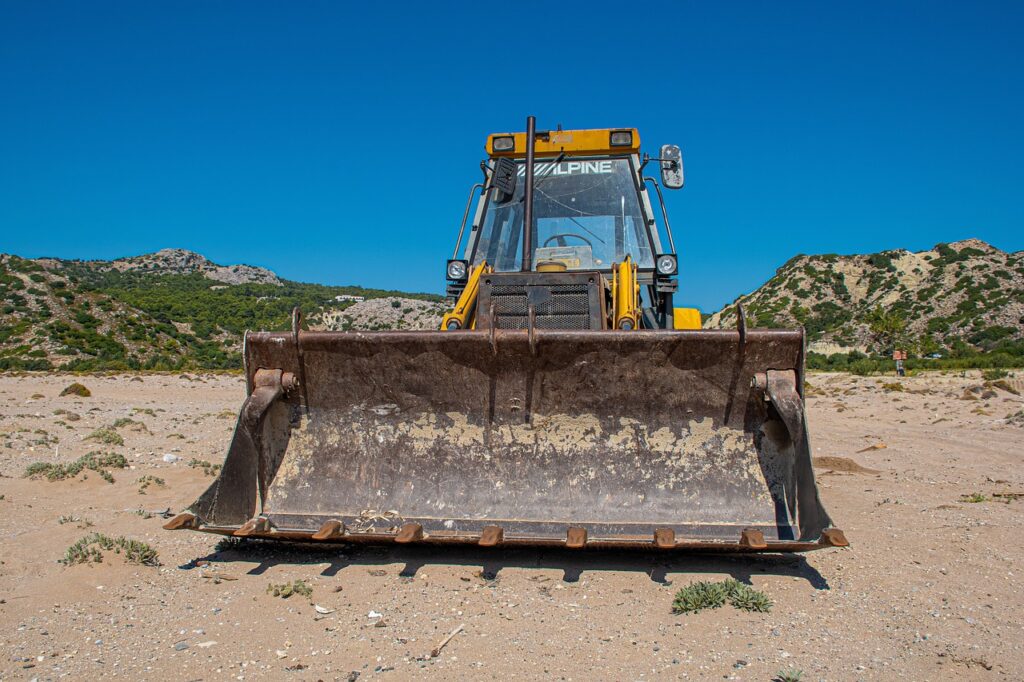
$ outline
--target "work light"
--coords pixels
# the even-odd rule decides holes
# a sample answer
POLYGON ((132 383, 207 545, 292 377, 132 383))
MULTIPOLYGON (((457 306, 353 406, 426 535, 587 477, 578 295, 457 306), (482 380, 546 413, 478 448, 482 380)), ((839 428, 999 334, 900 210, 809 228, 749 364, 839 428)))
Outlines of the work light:
POLYGON ((610 146, 614 147, 621 146, 632 146, 633 137, 631 130, 626 130, 624 131, 612 131, 610 134, 610 146))
POLYGON ((492 141, 493 149, 495 152, 504 151, 514 151, 515 146, 514 137, 512 136, 502 136, 498 137, 494 137, 492 141))
POLYGON ((468 270, 468 263, 463 260, 448 260, 446 270, 448 279, 452 281, 463 281, 466 279, 468 270))
POLYGON ((675 254, 659 254, 656 259, 656 269, 658 274, 662 276, 668 276, 675 275, 677 271, 677 259, 675 254))

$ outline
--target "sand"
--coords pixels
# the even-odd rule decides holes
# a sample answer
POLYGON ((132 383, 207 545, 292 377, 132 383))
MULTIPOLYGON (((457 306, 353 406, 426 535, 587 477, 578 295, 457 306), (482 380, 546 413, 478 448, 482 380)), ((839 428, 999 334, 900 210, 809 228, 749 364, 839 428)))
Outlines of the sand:
POLYGON ((980 376, 928 375, 900 380, 905 391, 885 390, 878 378, 812 374, 808 412, 822 500, 853 546, 796 556, 720 557, 656 554, 622 555, 578 551, 400 548, 322 549, 245 546, 221 548, 213 535, 163 531, 160 510, 180 511, 213 480, 187 463, 194 458, 220 463, 245 389, 241 377, 189 374, 132 376, 0 375, 0 677, 7 679, 57 678, 362 680, 369 679, 770 679, 780 671, 803 670, 803 680, 1024 679, 1020 533, 1024 500, 992 495, 1024 491, 1024 419, 1006 420, 1024 409, 1022 397, 998 388, 978 391, 980 376), (673 592, 693 581, 731 577, 750 583, 775 601, 771 614, 742 612, 728 607, 685 616, 671 614, 673 592), (66 566, 58 562, 67 547, 91 531, 143 540, 158 550, 161 566, 136 566, 109 550, 100 564, 66 566), (95 471, 64 481, 25 479, 22 473, 31 462, 67 462, 97 448, 125 455, 131 465, 107 484, 95 471), (85 437, 122 417, 145 424, 120 426, 124 445, 101 445, 85 437), (313 587, 312 597, 273 597, 266 585, 302 579, 313 587), (90 398, 57 395, 76 379, 93 391, 90 398), (460 624, 464 627, 434 658, 429 653, 460 624), (162 478, 140 494, 138 478, 162 478), (961 501, 976 492, 989 501, 961 501))

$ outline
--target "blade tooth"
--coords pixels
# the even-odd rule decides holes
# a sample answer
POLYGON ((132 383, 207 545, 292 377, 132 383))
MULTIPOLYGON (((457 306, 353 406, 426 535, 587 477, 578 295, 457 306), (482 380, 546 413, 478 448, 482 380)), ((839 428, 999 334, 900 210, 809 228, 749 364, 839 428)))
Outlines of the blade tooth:
POLYGON ((849 547, 849 542, 842 530, 835 528, 830 528, 823 531, 819 543, 825 545, 835 547, 849 547))
POLYGON ((567 530, 566 546, 570 548, 583 548, 587 543, 587 530, 582 527, 569 527, 567 530))
POLYGON ((186 512, 178 514, 162 526, 166 530, 189 529, 195 529, 199 528, 200 523, 198 518, 193 514, 186 512))
POLYGON ((266 533, 271 530, 269 520, 265 517, 256 517, 248 521, 244 524, 238 530, 234 531, 233 535, 239 537, 246 537, 252 535, 266 533))
POLYGON ((336 539, 344 536, 346 531, 345 523, 337 520, 329 520, 323 524, 316 533, 312 535, 312 539, 317 540, 321 540, 336 539))
POLYGON ((756 529, 744 529, 741 533, 740 542, 740 546, 752 549, 763 549, 767 548, 767 544, 761 531, 756 529))
POLYGON ((491 547, 499 545, 504 541, 504 532, 502 527, 493 525, 489 525, 482 528, 481 536, 478 542, 479 546, 486 547, 491 547))
POLYGON ((654 530, 654 543, 656 547, 666 549, 676 547, 676 542, 675 533, 674 529, 668 528, 659 528, 654 530))
POLYGON ((403 544, 410 543, 422 540, 424 536, 422 525, 417 523, 405 523, 400 529, 395 538, 395 542, 403 544))

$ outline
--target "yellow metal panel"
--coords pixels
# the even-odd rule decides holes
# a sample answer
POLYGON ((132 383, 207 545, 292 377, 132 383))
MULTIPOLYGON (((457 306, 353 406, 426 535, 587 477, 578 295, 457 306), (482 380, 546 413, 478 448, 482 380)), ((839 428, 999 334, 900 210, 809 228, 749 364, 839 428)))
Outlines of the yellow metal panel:
POLYGON ((614 329, 629 330, 639 329, 640 314, 639 285, 637 278, 637 267, 628 254, 622 264, 613 264, 613 282, 612 289, 614 324, 614 329))
POLYGON ((450 323, 455 323, 454 329, 475 328, 475 308, 479 285, 479 281, 483 273, 491 271, 485 262, 472 269, 466 285, 453 310, 443 316, 441 327, 441 331, 448 331, 450 323))
POLYGON ((673 323, 674 321, 674 329, 680 330, 691 329, 701 329, 702 327, 700 310, 695 308, 674 308, 673 323))
MULTIPOLYGON (((535 152, 538 157, 555 156, 563 152, 568 156, 577 155, 619 153, 626 154, 638 153, 640 146, 640 138, 637 128, 610 128, 605 129, 549 131, 546 136, 537 135, 535 145, 535 152), (613 131, 630 131, 632 135, 632 145, 611 147, 610 136, 613 131)), ((526 147, 526 133, 496 133, 488 136, 485 147, 487 154, 493 157, 505 156, 519 158, 525 157, 526 147), (494 151, 493 144, 494 137, 514 137, 514 149, 510 151, 494 151)))

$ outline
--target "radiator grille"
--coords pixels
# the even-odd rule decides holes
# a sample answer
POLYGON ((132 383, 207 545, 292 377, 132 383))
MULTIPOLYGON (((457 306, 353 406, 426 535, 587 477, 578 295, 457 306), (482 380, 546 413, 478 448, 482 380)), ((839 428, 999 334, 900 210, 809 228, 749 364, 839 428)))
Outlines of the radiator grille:
MULTIPOLYGON (((585 330, 591 328, 590 301, 588 284, 575 283, 539 285, 549 292, 549 296, 535 304, 535 327, 539 329, 585 330)), ((527 284, 497 284, 491 287, 490 298, 496 319, 496 327, 503 329, 526 329, 528 325, 529 297, 527 284)))

